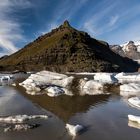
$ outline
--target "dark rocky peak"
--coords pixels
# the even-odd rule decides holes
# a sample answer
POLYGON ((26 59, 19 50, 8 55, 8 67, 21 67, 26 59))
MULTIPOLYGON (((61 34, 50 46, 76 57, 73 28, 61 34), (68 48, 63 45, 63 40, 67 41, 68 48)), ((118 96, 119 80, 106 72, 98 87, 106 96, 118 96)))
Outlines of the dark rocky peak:
POLYGON ((127 50, 132 51, 137 51, 137 47, 133 41, 128 41, 130 42, 126 45, 127 49, 127 50))
POLYGON ((62 26, 66 28, 68 28, 72 26, 70 25, 68 20, 65 20, 62 26))
POLYGON ((133 41, 129 41, 127 45, 134 45, 134 42, 133 41))

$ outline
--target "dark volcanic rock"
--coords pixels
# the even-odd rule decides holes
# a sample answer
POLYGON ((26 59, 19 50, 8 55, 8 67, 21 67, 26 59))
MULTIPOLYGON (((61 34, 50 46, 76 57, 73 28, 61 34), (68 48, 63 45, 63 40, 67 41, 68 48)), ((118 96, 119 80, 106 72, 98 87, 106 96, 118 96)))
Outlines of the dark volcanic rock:
POLYGON ((127 58, 124 58, 117 54, 112 51, 109 47, 108 43, 91 38, 86 32, 79 31, 70 26, 69 22, 65 20, 64 24, 55 29, 54 28, 51 32, 39 37, 34 41, 25 46, 24 48, 13 54, 3 60, 0 60, 0 66, 1 70, 15 70, 15 69, 28 71, 35 70, 33 71, 38 71, 44 69, 52 71, 61 72, 67 72, 65 71, 74 72, 84 72, 84 71, 88 72, 105 71, 109 72, 120 71, 137 71, 137 64, 131 60, 127 58))

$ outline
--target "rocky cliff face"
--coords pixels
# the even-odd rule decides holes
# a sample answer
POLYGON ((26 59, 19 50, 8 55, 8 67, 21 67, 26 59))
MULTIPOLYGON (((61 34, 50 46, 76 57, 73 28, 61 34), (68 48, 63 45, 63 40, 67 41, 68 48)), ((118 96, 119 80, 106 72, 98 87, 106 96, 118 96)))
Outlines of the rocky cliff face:
POLYGON ((140 60, 140 41, 132 42, 134 41, 129 41, 129 42, 122 45, 112 45, 111 48, 113 51, 124 57, 127 57, 134 60, 140 60))
POLYGON ((25 46, 24 48, 13 54, 1 60, 0 61, 0 70, 14 70, 16 69, 21 70, 25 70, 32 71, 30 70, 38 71, 44 69, 52 71, 61 72, 68 72, 66 71, 75 72, 89 72, 104 71, 108 72, 121 71, 137 71, 137 64, 131 60, 127 58, 124 58, 117 54, 112 51, 109 47, 108 43, 91 38, 86 32, 79 31, 70 26, 70 25, 67 20, 62 25, 57 28, 52 30, 51 32, 39 37, 34 41, 25 46))

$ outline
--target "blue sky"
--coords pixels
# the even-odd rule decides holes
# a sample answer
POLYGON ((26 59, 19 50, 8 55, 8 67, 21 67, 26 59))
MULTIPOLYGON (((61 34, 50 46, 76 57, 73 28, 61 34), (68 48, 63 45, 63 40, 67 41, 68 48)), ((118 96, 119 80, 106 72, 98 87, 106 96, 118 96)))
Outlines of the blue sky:
POLYGON ((140 40, 140 0, 0 0, 0 56, 7 54, 11 54, 24 46, 24 45, 38 37, 38 36, 43 34, 63 23, 63 21, 67 19, 73 27, 87 32, 93 37, 99 39, 104 40, 111 44, 120 44, 130 40, 140 40))

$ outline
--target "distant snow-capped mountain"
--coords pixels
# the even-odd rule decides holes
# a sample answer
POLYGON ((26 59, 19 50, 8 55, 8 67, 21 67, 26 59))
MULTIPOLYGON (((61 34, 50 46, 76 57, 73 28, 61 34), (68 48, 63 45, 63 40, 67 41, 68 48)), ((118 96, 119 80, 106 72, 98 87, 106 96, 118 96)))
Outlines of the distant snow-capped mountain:
POLYGON ((121 56, 130 58, 134 60, 140 60, 140 41, 129 41, 129 42, 119 45, 112 45, 110 46, 113 52, 114 51, 116 53, 120 54, 121 56))

